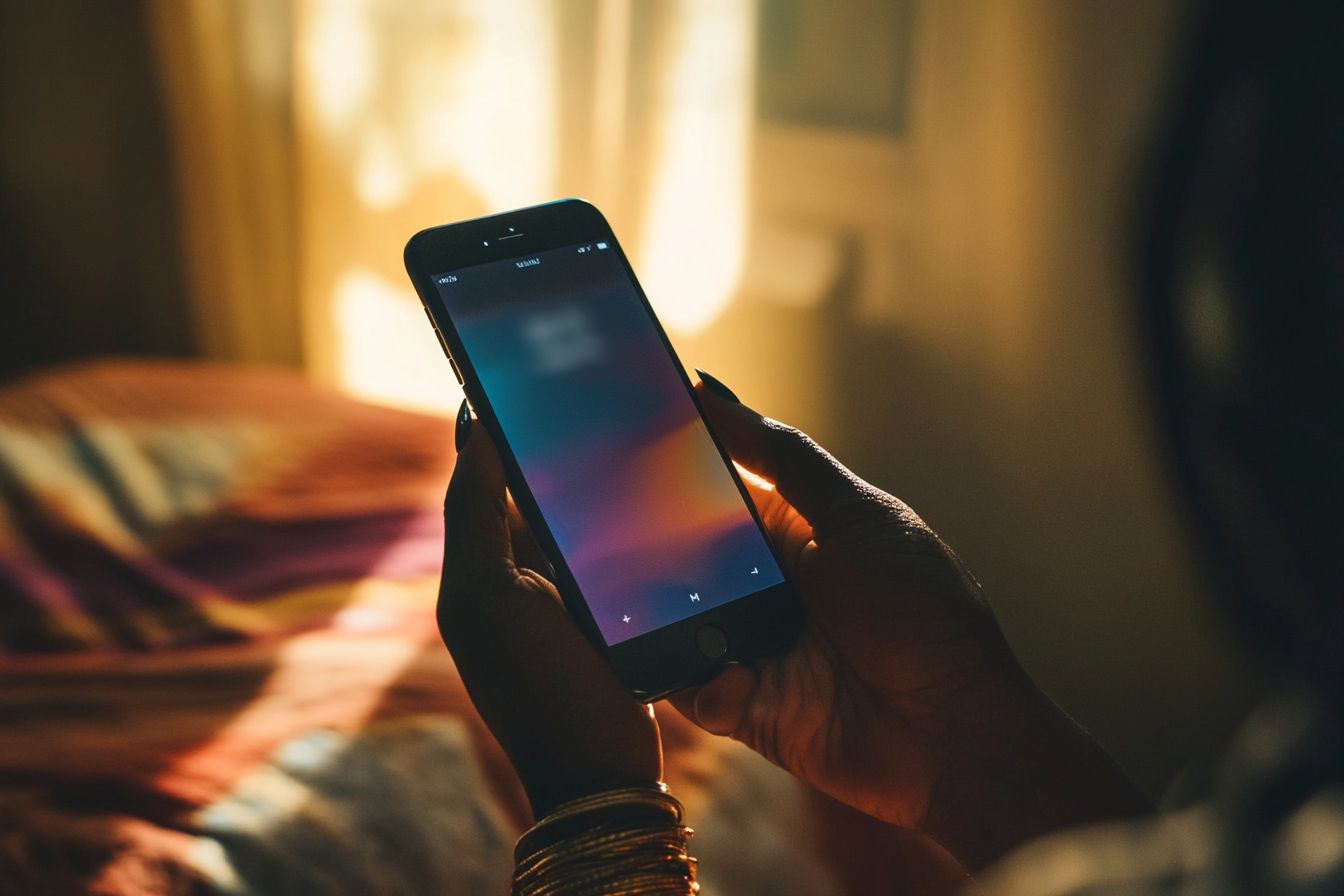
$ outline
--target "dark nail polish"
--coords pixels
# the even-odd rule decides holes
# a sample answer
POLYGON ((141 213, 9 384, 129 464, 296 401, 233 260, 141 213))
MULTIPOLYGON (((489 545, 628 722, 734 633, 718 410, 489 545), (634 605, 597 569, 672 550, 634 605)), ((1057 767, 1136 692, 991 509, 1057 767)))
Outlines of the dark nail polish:
POLYGON ((733 391, 716 378, 697 367, 695 370, 700 379, 712 393, 721 398, 740 404, 740 400, 733 391))
POLYGON ((457 416, 455 432, 455 445, 457 450, 461 451, 469 439, 472 422, 472 416, 468 400, 464 398, 457 416))

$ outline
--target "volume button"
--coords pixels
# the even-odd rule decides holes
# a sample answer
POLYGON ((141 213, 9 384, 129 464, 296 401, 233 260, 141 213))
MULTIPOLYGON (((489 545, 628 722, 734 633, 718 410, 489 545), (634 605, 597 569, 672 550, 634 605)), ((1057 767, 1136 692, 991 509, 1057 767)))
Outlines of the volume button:
POLYGON ((444 354, 446 358, 452 361, 452 357, 442 333, 435 327, 434 332, 444 354))
POLYGON ((449 351, 445 341, 440 331, 435 328, 435 334, 455 376, 459 385, 463 385, 464 381, 456 364, 449 351))

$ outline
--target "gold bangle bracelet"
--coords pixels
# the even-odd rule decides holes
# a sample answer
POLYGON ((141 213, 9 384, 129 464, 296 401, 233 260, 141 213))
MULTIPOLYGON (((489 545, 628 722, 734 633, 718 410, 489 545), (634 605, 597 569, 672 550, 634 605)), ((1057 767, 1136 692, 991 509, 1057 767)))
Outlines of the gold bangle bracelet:
POLYGON ((511 891, 516 896, 662 896, 683 896, 698 893, 695 859, 686 854, 686 844, 694 831, 681 824, 685 811, 662 783, 655 787, 633 787, 603 792, 561 804, 521 837, 515 850, 516 867, 511 891))

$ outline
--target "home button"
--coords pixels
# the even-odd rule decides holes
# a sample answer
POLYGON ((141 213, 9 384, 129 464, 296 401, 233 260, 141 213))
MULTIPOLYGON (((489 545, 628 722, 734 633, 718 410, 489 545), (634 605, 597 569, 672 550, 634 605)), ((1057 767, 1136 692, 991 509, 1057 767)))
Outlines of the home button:
POLYGON ((710 659, 719 659, 725 656, 728 650, 728 644, 726 636, 718 627, 711 625, 704 625, 697 631, 696 638, 697 645, 701 653, 710 659))

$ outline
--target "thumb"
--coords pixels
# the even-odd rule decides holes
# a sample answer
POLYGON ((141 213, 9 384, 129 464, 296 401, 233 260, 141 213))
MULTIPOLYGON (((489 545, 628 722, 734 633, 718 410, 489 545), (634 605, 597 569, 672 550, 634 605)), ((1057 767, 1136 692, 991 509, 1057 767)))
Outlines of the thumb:
POLYGON ((466 433, 445 501, 445 554, 439 606, 439 628, 473 703, 515 767, 538 817, 563 800, 601 788, 605 781, 657 780, 662 772, 656 724, 648 710, 635 701, 566 613, 552 584, 536 572, 516 566, 511 538, 506 480, 500 457, 488 433, 464 411, 459 425, 466 433))
POLYGON ((757 673, 747 665, 729 664, 714 679, 698 687, 678 692, 667 699, 686 718, 711 734, 731 736, 738 732, 747 714, 747 710, 759 684, 757 673))

